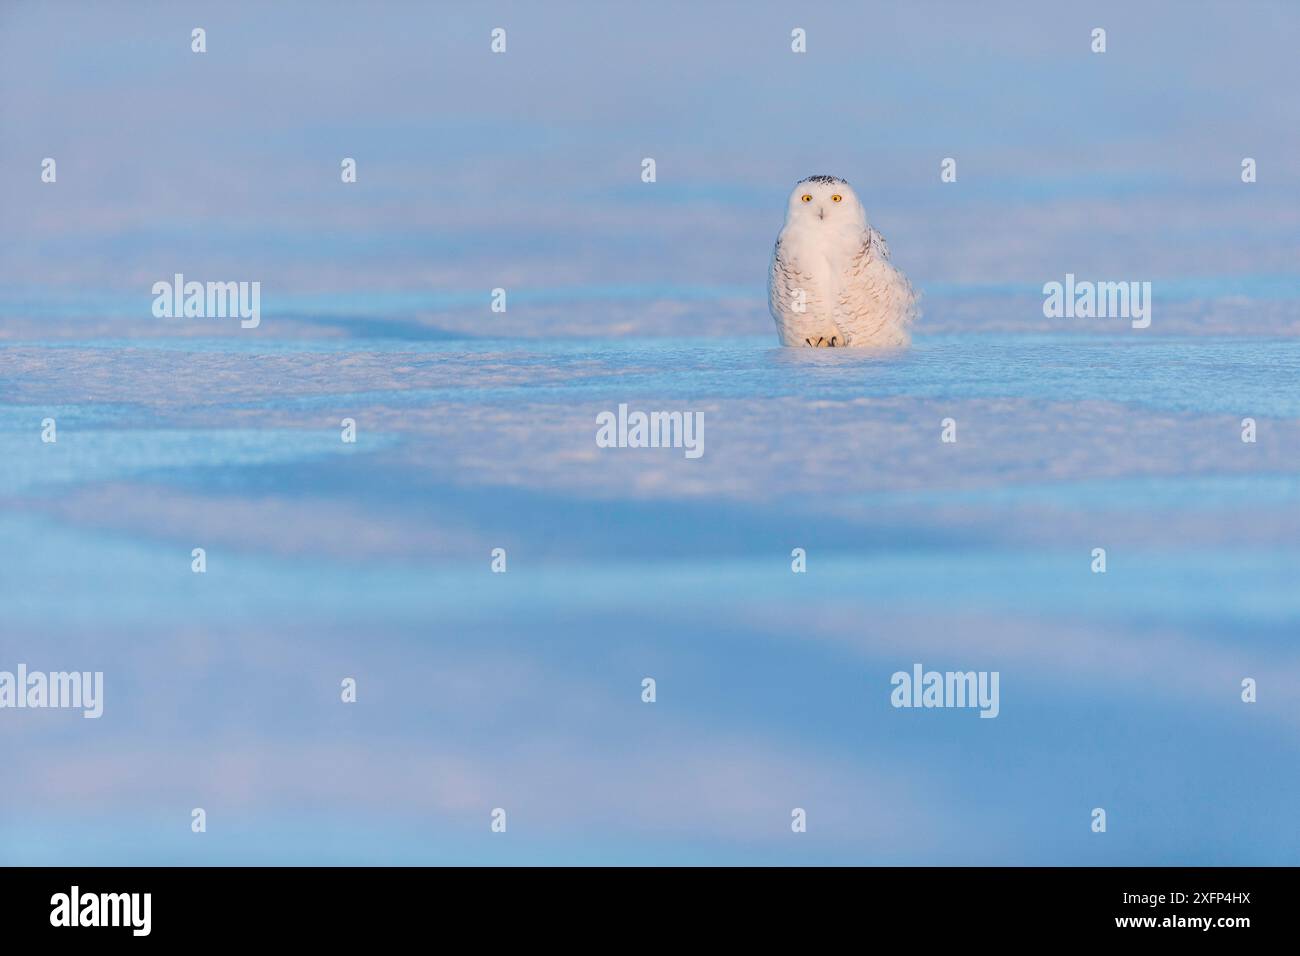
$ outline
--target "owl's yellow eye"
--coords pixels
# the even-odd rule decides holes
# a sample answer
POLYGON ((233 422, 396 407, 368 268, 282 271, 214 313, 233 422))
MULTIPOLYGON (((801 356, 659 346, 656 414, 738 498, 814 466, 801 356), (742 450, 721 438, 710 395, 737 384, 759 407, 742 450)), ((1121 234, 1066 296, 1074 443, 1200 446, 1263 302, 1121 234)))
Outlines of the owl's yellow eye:
POLYGON ((835 194, 831 196, 832 201, 838 203, 842 201, 842 196, 838 194, 835 194))
POLYGON ((804 194, 800 199, 805 203, 811 202, 812 198, 811 194, 804 194))

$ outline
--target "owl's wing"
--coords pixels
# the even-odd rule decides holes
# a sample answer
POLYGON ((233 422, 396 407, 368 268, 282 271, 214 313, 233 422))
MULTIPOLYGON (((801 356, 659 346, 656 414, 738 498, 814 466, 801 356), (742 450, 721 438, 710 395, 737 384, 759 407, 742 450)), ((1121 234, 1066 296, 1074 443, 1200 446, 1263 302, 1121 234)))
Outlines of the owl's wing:
POLYGON ((886 261, 890 261, 890 251, 883 236, 868 225, 864 245, 867 255, 874 255, 886 261))
POLYGON ((779 323, 789 311, 794 288, 798 285, 797 276, 790 263, 782 254, 781 241, 779 235, 774 244, 769 279, 769 304, 772 315, 779 323))
POLYGON ((847 280, 841 288, 836 306, 837 324, 850 335, 850 339, 876 341, 885 344, 892 342, 907 343, 907 328, 915 317, 915 295, 909 282, 890 262, 890 254, 884 236, 869 226, 863 236, 860 250, 851 258, 847 280))
POLYGON ((793 263, 783 253, 779 235, 774 244, 770 280, 770 289, 772 293, 774 303, 778 301, 778 292, 784 301, 798 284, 799 274, 793 263))
POLYGON ((779 236, 774 246, 769 283, 769 299, 772 313, 779 323, 792 315, 816 315, 822 311, 820 291, 821 285, 810 270, 803 268, 791 257, 785 254, 779 236))

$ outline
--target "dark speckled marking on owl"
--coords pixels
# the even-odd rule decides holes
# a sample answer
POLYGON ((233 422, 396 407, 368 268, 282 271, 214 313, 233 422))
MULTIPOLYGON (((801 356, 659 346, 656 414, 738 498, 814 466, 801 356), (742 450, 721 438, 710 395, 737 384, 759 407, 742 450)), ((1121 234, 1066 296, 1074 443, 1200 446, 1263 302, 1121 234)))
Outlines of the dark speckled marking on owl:
POLYGON ((809 182, 828 185, 837 184, 841 184, 848 185, 848 181, 839 177, 827 175, 812 175, 798 182, 803 183, 809 182))

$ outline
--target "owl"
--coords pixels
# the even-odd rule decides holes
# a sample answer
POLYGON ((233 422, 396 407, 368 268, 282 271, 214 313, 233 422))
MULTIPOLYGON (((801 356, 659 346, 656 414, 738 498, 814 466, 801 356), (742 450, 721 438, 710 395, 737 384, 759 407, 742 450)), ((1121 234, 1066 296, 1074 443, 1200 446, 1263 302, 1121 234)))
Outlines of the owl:
POLYGON ((906 347, 910 342, 909 328, 918 314, 916 297, 907 278, 891 264, 885 239, 868 224, 863 206, 846 180, 820 174, 800 181, 790 195, 785 222, 774 247, 769 282, 769 306, 783 345, 801 347, 906 347))

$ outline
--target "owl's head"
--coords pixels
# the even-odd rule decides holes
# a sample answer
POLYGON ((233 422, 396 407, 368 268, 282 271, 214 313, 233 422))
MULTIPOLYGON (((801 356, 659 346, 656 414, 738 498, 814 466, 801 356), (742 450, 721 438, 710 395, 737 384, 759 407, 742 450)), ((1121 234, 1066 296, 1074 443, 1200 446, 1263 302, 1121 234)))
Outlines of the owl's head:
POLYGON ((846 227, 865 228, 866 222, 865 211, 854 191, 847 181, 837 177, 825 175, 815 175, 799 181, 790 195, 787 212, 787 224, 796 223, 837 229, 846 227))

